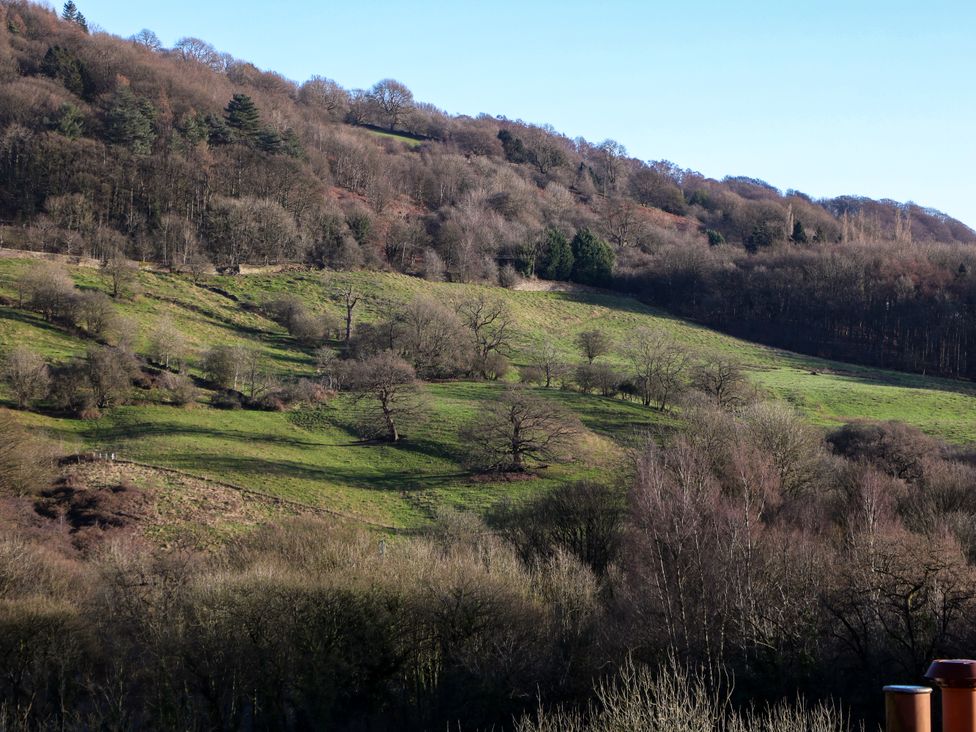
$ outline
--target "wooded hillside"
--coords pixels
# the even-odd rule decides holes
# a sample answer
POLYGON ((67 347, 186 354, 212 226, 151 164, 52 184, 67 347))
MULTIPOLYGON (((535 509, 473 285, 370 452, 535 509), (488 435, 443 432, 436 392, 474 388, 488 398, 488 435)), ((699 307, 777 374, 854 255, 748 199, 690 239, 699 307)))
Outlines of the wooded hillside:
POLYGON ((185 38, 167 50, 150 30, 128 40, 89 30, 87 23, 26 2, 4 1, 0 11, 0 244, 109 259, 123 255, 192 271, 285 261, 330 268, 394 270, 435 279, 509 283, 528 275, 616 287, 738 334, 824 356, 951 376, 974 376, 976 365, 969 355, 976 316, 973 280, 975 232, 948 216, 919 206, 851 197, 817 201, 797 191, 781 192, 762 181, 737 176, 715 181, 666 161, 636 161, 619 142, 569 140, 551 128, 502 118, 453 116, 415 99, 405 84, 385 78, 368 90, 348 90, 323 75, 299 84, 222 53, 201 39, 185 38))

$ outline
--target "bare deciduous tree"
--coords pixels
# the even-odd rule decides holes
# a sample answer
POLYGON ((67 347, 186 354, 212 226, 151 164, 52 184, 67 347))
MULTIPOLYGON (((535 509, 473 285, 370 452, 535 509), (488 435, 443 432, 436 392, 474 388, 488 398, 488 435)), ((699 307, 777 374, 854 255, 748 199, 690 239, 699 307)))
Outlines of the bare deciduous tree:
POLYGON ((419 297, 409 303, 396 317, 396 345, 404 357, 413 364, 422 378, 446 377, 465 372, 471 367, 471 350, 464 326, 456 313, 431 298, 419 297))
POLYGON ((90 337, 97 339, 104 339, 110 330, 117 315, 109 297, 100 291, 90 291, 84 293, 78 298, 75 316, 76 323, 82 327, 90 337))
POLYGON ((156 325, 149 337, 148 357, 155 363, 166 369, 173 367, 183 369, 189 350, 189 345, 186 338, 170 319, 164 317, 156 325))
POLYGON ((353 312, 361 297, 354 287, 350 285, 341 294, 341 300, 345 310, 345 319, 344 342, 348 348, 351 337, 353 320, 353 312))
POLYGON ((102 269, 108 278, 113 298, 118 299, 128 294, 136 279, 138 272, 138 266, 121 255, 115 254, 106 259, 102 264, 102 269))
POLYGON ((184 37, 177 41, 174 49, 182 60, 200 63, 216 71, 223 71, 227 64, 227 56, 219 52, 215 47, 203 40, 192 37, 184 37))
POLYGON ((731 359, 724 357, 717 357, 701 363, 695 370, 693 376, 693 385, 712 399, 721 409, 729 409, 745 405, 752 397, 752 391, 749 384, 738 363, 731 359))
POLYGON ((389 129, 394 130, 403 117, 411 108, 413 104, 413 94, 404 84, 393 79, 385 79, 376 83, 371 89, 369 94, 372 101, 377 105, 378 109, 384 118, 389 129))
POLYGON ((101 409, 125 403, 128 399, 133 377, 138 370, 134 358, 128 353, 118 348, 100 347, 89 350, 85 359, 85 368, 95 407, 101 409))
POLYGON ((509 387, 486 408, 483 415, 464 427, 460 432, 462 440, 468 448, 472 464, 485 470, 525 471, 531 462, 540 463, 568 458, 568 451, 583 428, 576 417, 550 401, 537 397, 518 387, 509 387))
POLYGON ((11 413, 0 412, 0 495, 23 495, 48 487, 54 475, 54 452, 49 444, 40 441, 18 423, 11 413))
POLYGON ((648 407, 655 400, 659 409, 663 411, 673 397, 683 386, 683 378, 688 366, 690 358, 688 352, 669 336, 661 332, 640 327, 628 340, 625 351, 634 371, 634 382, 643 404, 648 407))
POLYGON ((69 318, 75 306, 77 294, 72 278, 65 268, 57 264, 46 262, 38 262, 31 265, 21 276, 18 282, 18 287, 21 302, 42 313, 47 321, 69 318))
POLYGON ((459 315, 471 332, 479 367, 484 371, 490 355, 494 353, 504 355, 509 348, 511 331, 513 321, 509 310, 501 300, 492 297, 483 291, 461 302, 457 309, 459 315))
POLYGON ((595 359, 608 353, 612 346, 612 340, 605 332, 594 329, 579 333, 576 338, 576 343, 583 356, 587 359, 588 363, 592 364, 595 359))
POLYGON ((313 76, 301 86, 298 93, 298 99, 303 104, 323 110, 328 113, 331 118, 341 119, 349 107, 349 93, 333 80, 320 76, 313 76))
POLYGON ((205 373, 210 381, 220 388, 237 391, 247 391, 250 397, 254 397, 262 390, 264 381, 261 358, 256 350, 243 346, 220 345, 212 348, 205 354, 202 366, 205 373))
POLYGON ((139 45, 151 51, 160 51, 162 48, 162 44, 156 33, 149 29, 143 29, 132 36, 130 40, 139 45))
POLYGON ((543 375, 544 379, 544 386, 549 389, 559 377, 565 373, 566 368, 565 364, 561 361, 560 353, 555 344, 551 339, 546 339, 539 347, 533 356, 533 365, 539 368, 543 375))
POLYGON ((391 351, 385 351, 374 355, 357 365, 351 372, 351 388, 357 395, 357 401, 368 401, 370 407, 364 415, 362 426, 369 436, 382 436, 392 443, 401 439, 401 423, 404 418, 418 415, 422 410, 421 394, 415 372, 411 365, 391 351))
POLYGON ((50 379, 48 366, 39 354, 24 346, 16 346, 5 354, 0 362, 0 375, 12 394, 18 406, 22 409, 26 408, 40 399, 47 393, 50 379))

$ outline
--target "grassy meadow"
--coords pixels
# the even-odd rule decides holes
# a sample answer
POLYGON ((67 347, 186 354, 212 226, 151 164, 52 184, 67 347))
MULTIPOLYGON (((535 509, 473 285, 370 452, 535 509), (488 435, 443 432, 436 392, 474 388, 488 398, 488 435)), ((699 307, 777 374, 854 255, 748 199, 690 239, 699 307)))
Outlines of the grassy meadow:
MULTIPOLYGON (((130 459, 214 479, 395 527, 412 528, 427 524, 441 505, 482 512, 497 501, 545 490, 558 482, 582 478, 623 479, 628 471, 628 449, 648 432, 658 434, 673 428, 680 416, 659 413, 633 402, 553 389, 535 390, 578 414, 586 429, 575 462, 545 468, 537 479, 507 481, 470 475, 457 436, 457 429, 505 386, 497 383, 469 381, 428 384, 431 408, 421 421, 406 425, 404 442, 396 445, 363 444, 352 430, 354 404, 344 395, 322 405, 285 412, 225 411, 199 404, 187 409, 147 404, 119 407, 91 421, 20 412, 18 418, 61 442, 66 451, 109 450, 130 459)), ((578 361, 573 339, 580 331, 599 327, 621 345, 638 326, 663 329, 701 356, 719 353, 738 359, 756 386, 772 397, 788 401, 817 425, 827 426, 858 418, 902 420, 953 443, 976 442, 976 393, 971 384, 857 367, 803 356, 745 342, 669 316, 629 298, 598 293, 491 290, 507 302, 517 322, 511 361, 517 366, 529 364, 534 347, 549 337, 571 362, 578 361)), ((247 343, 259 349, 272 370, 288 376, 314 376, 314 355, 252 306, 284 293, 299 295, 311 309, 342 314, 338 294, 351 285, 363 296, 354 313, 357 322, 378 320, 419 294, 429 295, 443 302, 457 301, 479 286, 429 282, 401 275, 378 273, 289 272, 206 278, 196 283, 183 276, 142 270, 137 295, 118 304, 122 314, 138 322, 143 339, 161 319, 169 319, 200 352, 213 345, 247 343)), ((15 307, 0 307, 0 349, 25 343, 55 361, 82 354, 88 343, 63 329, 45 323, 37 315, 15 307)), ((0 258, 0 298, 16 304, 15 280, 27 261, 0 258)), ((79 288, 108 288, 99 270, 76 267, 71 271, 79 288)), ((607 357, 624 364, 620 355, 607 357)))

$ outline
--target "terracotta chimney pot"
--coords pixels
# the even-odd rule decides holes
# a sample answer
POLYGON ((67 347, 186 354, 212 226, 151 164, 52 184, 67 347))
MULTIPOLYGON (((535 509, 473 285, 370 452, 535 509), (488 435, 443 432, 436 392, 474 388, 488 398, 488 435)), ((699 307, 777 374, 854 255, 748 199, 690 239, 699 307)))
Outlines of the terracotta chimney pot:
POLYGON ((924 677, 940 687, 942 699, 943 732, 976 732, 976 660, 962 659, 940 659, 933 661, 924 677))
POLYGON ((885 732, 931 732, 931 695, 932 689, 928 687, 903 685, 884 686, 886 723, 885 732))

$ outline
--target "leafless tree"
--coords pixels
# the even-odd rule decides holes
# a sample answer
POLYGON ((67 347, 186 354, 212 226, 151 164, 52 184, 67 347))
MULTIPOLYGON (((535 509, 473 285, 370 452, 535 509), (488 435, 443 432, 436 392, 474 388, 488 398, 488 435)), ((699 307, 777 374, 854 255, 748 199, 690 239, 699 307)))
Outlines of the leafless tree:
POLYGON ((417 416, 423 409, 419 384, 412 366, 391 351, 382 351, 357 364, 351 373, 351 389, 356 393, 358 402, 367 402, 369 407, 364 415, 362 426, 369 436, 381 435, 390 442, 398 442, 401 437, 401 427, 403 419, 417 416))
POLYGON ((22 495, 38 491, 48 487, 53 479, 55 467, 54 452, 49 445, 40 441, 17 422, 12 413, 0 412, 0 495, 22 495))
POLYGON ((210 349, 204 356, 202 367, 209 380, 219 388, 237 391, 248 391, 251 397, 256 396, 261 387, 261 359, 256 350, 245 346, 219 345, 210 349))
POLYGON ((689 364, 690 356, 686 350, 672 338, 663 332, 640 327, 628 340, 624 350, 633 370, 634 382, 643 404, 648 407, 655 400, 659 409, 663 411, 674 396, 682 387, 684 383, 683 378, 689 364))
POLYGON ((597 358, 608 353, 612 346, 612 340, 605 332, 594 329, 578 333, 576 340, 577 346, 590 365, 597 358))
POLYGON ((323 110, 332 118, 341 119, 349 108, 349 93, 333 80, 320 76, 313 76, 299 88, 298 98, 300 102, 306 105, 323 110))
POLYGON ((166 369, 173 367, 182 370, 189 352, 189 345, 186 338, 170 319, 164 317, 158 321, 149 337, 148 355, 151 360, 166 369))
POLYGON ((203 257, 196 228, 186 218, 173 214, 165 214, 161 218, 158 241, 159 249, 159 256, 163 263, 175 271, 191 270, 194 258, 203 257))
POLYGON ((477 294, 461 302, 457 307, 458 314, 472 333, 477 360, 483 371, 492 353, 505 354, 509 348, 513 321, 510 313, 504 302, 480 290, 477 294))
POLYGON ((565 460, 578 435, 582 432, 582 425, 575 416, 548 400, 537 397, 519 387, 508 387, 484 411, 483 415, 464 427, 460 433, 462 441, 468 448, 472 464, 482 469, 508 471, 524 471, 533 463, 565 460))
POLYGON ((85 360, 86 374, 93 398, 93 405, 99 409, 124 404, 128 399, 133 377, 139 371, 133 356, 118 348, 98 347, 88 351, 85 360))
POLYGON ((133 42, 151 51, 156 52, 162 50, 162 44, 156 33, 149 29, 143 29, 130 38, 133 42))
POLYGON ((316 351, 316 366, 318 374, 322 377, 323 385, 330 390, 341 391, 348 386, 352 372, 356 366, 356 362, 341 359, 334 349, 328 346, 324 346, 316 351))
POLYGON ((78 297, 75 313, 76 323, 82 327, 91 338, 104 339, 110 331, 117 316, 115 309, 109 297, 101 291, 88 291, 78 297))
POLYGON ((783 492, 790 497, 799 496, 817 486, 822 480, 825 456, 822 436, 803 418, 785 403, 773 402, 759 402, 743 410, 742 417, 752 442, 761 450, 770 457, 777 471, 783 492))
POLYGON ((749 402, 753 395, 751 388, 738 362, 728 358, 719 356, 708 360, 698 365, 693 374, 693 385, 712 399, 721 409, 730 409, 742 406, 749 402))
POLYGON ((192 37, 184 37, 177 42, 174 49, 182 60, 200 63, 218 72, 225 70, 228 61, 226 54, 222 54, 213 46, 205 41, 192 37))
POLYGON ((48 366, 44 360, 39 354, 25 346, 16 346, 5 354, 0 362, 0 375, 14 397, 18 406, 22 409, 26 408, 40 399, 47 393, 50 379, 48 366))
POLYGON ((27 304, 33 309, 43 314, 46 320, 68 319, 72 315, 77 295, 72 278, 65 268, 57 264, 46 262, 39 262, 31 265, 21 276, 18 282, 21 303, 27 304))
POLYGON ((533 364, 539 368, 544 377, 544 386, 549 389, 555 381, 565 372, 566 368, 565 364, 561 360, 561 355, 554 342, 550 339, 546 339, 533 354, 533 364))
POLYGON ((109 280, 112 297, 118 299, 128 295, 137 278, 138 272, 137 265, 119 254, 113 254, 102 262, 102 270, 109 280))
POLYGON ((467 372, 470 367, 472 356, 470 341, 467 337, 465 327, 456 313, 442 304, 428 297, 418 297, 409 303, 395 316, 396 346, 403 356, 413 364, 422 378, 445 377, 467 372))
POLYGON ((341 294, 342 303, 345 309, 345 319, 344 342, 348 348, 351 339, 353 316, 353 312, 361 297, 351 284, 341 294))
POLYGON ((383 116, 389 129, 394 130, 403 117, 411 108, 413 104, 413 93, 402 83, 392 79, 385 79, 376 83, 370 91, 369 95, 383 116))

